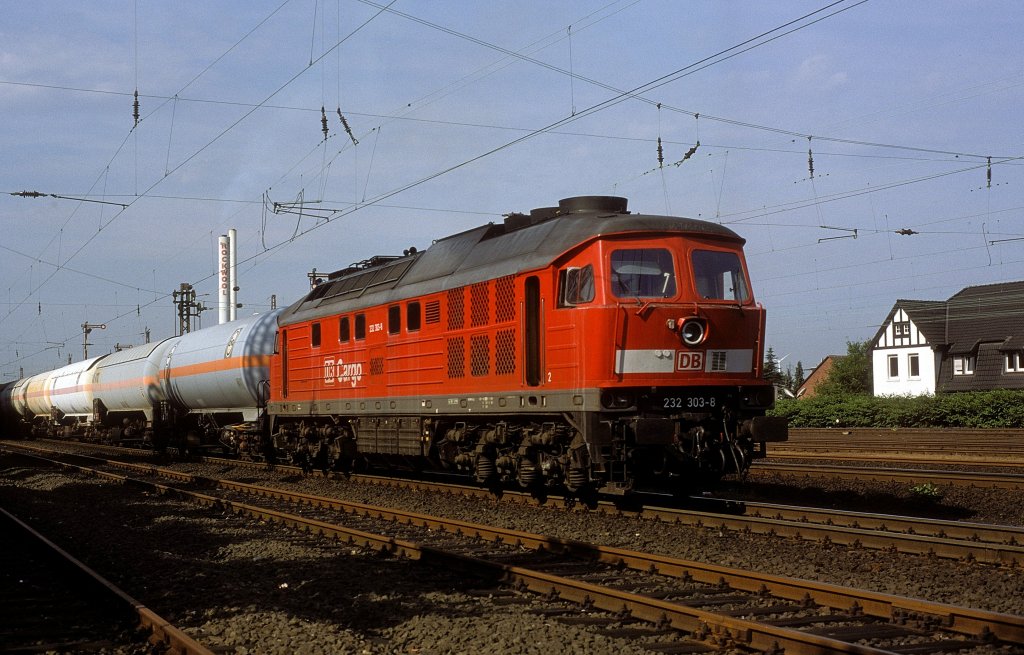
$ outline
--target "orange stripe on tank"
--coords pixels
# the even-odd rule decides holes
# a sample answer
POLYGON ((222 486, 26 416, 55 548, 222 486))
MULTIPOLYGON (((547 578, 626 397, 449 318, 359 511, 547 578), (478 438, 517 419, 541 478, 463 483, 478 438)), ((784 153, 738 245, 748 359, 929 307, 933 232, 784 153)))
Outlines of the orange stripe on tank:
POLYGON ((229 371, 265 367, 269 367, 271 355, 248 355, 189 365, 174 367, 169 370, 161 370, 159 374, 107 383, 93 383, 57 389, 26 390, 25 397, 35 399, 41 396, 48 402, 51 397, 86 392, 92 392, 128 388, 140 385, 145 386, 156 385, 169 378, 178 378, 229 371))
POLYGON ((270 355, 248 355, 237 357, 210 361, 187 365, 172 367, 169 371, 165 370, 160 373, 162 379, 192 376, 226 371, 264 367, 268 367, 270 363, 270 355))

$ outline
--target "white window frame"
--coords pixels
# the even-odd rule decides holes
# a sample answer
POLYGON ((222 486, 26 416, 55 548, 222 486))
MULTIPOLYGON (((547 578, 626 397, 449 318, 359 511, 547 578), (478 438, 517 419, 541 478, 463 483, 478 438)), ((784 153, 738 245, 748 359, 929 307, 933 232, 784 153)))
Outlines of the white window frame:
POLYGON ((973 375, 975 367, 975 356, 953 356, 953 376, 973 375))
POLYGON ((887 374, 889 380, 899 380, 899 359, 898 355, 892 354, 887 356, 887 374))
POLYGON ((1004 359, 1005 363, 1004 373, 1020 373, 1024 372, 1024 353, 1018 352, 1012 352, 1006 354, 1004 359))
POLYGON ((920 359, 918 353, 908 354, 908 378, 914 380, 921 380, 920 369, 920 359))

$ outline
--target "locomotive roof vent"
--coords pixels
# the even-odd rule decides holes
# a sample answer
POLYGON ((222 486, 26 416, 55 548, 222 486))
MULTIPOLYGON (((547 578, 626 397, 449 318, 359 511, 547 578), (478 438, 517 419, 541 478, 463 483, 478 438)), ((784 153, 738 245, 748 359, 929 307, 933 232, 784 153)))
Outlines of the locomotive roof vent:
POLYGON ((517 230, 561 216, 576 214, 612 214, 627 213, 627 198, 612 196, 577 196, 560 200, 558 207, 542 207, 532 209, 528 215, 516 212, 505 215, 504 226, 506 232, 517 230))
POLYGON ((578 196, 563 199, 559 201, 559 215, 588 213, 617 214, 627 213, 628 200, 624 197, 610 196, 578 196))
POLYGON ((543 207, 533 209, 527 214, 515 212, 505 215, 504 225, 506 232, 509 232, 531 226, 556 217, 560 214, 558 207, 543 207))

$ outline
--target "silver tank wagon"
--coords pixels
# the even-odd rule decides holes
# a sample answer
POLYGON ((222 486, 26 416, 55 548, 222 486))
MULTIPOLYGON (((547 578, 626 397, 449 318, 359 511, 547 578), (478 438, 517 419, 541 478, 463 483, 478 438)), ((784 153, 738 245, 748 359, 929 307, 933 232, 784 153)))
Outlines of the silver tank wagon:
POLYGON ((258 406, 265 402, 267 393, 264 388, 269 378, 269 359, 273 352, 278 316, 282 310, 276 310, 268 313, 252 316, 186 334, 170 347, 161 368, 161 376, 167 380, 170 397, 174 404, 195 413, 241 412, 243 421, 255 421, 258 416, 258 406))
POLYGON ((155 407, 168 399, 167 381, 160 378, 161 367, 170 348, 180 340, 179 336, 128 349, 108 355, 97 364, 94 385, 94 397, 102 405, 102 409, 111 414, 132 413, 141 413, 148 422, 152 422, 155 407))
POLYGON ((93 413, 94 386, 96 375, 96 364, 107 356, 105 355, 73 363, 49 373, 49 378, 45 383, 45 391, 49 393, 48 406, 56 410, 56 419, 73 418, 83 422, 88 421, 93 413))

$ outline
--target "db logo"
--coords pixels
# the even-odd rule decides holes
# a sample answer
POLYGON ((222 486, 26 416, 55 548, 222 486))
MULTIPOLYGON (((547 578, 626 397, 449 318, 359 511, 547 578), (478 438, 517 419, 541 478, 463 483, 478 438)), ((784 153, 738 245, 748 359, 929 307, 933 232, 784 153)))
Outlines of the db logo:
POLYGON ((677 360, 677 370, 702 370, 704 367, 704 352, 679 352, 677 360))
POLYGON ((336 361, 332 358, 324 359, 323 366, 323 375, 324 383, 331 386, 336 381, 340 384, 351 384, 352 387, 356 387, 361 380, 363 371, 362 367, 362 363, 346 363, 340 358, 336 361))

